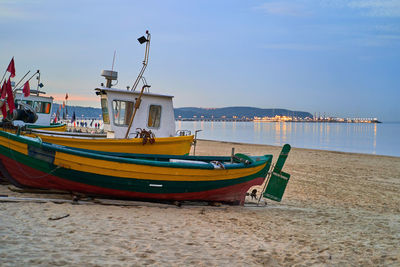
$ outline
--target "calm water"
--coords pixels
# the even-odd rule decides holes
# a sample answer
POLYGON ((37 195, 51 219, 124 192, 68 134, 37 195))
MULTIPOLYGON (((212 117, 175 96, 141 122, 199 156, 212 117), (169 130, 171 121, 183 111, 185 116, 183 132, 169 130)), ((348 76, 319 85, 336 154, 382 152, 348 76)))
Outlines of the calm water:
POLYGON ((356 123, 314 123, 272 122, 268 123, 258 122, 199 122, 177 121, 176 124, 177 130, 191 130, 193 134, 195 130, 203 130, 197 134, 199 139, 205 139, 259 144, 280 145, 288 143, 294 147, 340 151, 383 155, 400 156, 400 123, 384 123, 378 124, 356 123))

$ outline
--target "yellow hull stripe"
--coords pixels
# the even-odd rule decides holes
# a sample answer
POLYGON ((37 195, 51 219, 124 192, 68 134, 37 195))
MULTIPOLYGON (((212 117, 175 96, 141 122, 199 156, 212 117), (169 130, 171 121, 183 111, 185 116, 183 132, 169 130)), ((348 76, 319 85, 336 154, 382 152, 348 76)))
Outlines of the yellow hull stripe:
POLYGON ((62 126, 49 127, 47 128, 48 127, 44 128, 37 128, 40 129, 48 131, 52 131, 65 132, 67 127, 68 126, 64 125, 62 126))
MULTIPOLYGON (((7 148, 11 148, 11 149, 16 151, 25 155, 28 155, 28 145, 20 142, 14 141, 10 139, 4 137, 0 137, 0 145, 3 146, 7 148)), ((12 153, 11 151, 10 153, 12 153)))
POLYGON ((132 153, 141 154, 159 154, 182 155, 188 154, 190 152, 191 144, 193 140, 193 136, 174 137, 162 138, 156 138, 154 144, 148 144, 143 145, 142 140, 138 138, 132 139, 109 139, 105 138, 99 139, 59 137, 39 134, 31 135, 32 136, 38 136, 45 142, 66 146, 90 150, 95 150, 107 152, 132 153))
POLYGON ((209 170, 205 169, 177 168, 153 166, 110 161, 90 158, 73 155, 60 152, 56 152, 54 164, 62 167, 79 171, 102 175, 115 176, 123 178, 129 178, 151 180, 176 181, 210 181, 234 179, 253 174, 261 170, 265 167, 265 164, 251 168, 239 169, 219 169, 209 170))

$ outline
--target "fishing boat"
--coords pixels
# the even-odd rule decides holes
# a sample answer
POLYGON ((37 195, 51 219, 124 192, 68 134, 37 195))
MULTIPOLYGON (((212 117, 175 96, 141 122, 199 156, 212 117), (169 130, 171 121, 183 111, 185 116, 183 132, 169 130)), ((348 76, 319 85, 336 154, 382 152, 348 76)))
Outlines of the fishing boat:
MULTIPOLYGON (((145 56, 142 68, 132 87, 125 89, 114 88, 113 82, 118 80, 118 73, 113 66, 111 70, 102 70, 101 75, 106 79, 106 83, 94 89, 95 93, 99 96, 101 105, 103 122, 104 134, 93 133, 55 132, 48 128, 28 126, 24 134, 32 137, 37 136, 45 142, 84 149, 112 152, 148 154, 159 154, 182 155, 189 154, 195 136, 188 131, 176 131, 173 103, 173 96, 169 95, 150 92, 150 87, 142 76, 148 63, 150 40, 150 33, 146 31, 146 37, 139 38, 140 43, 146 43, 145 56), (141 90, 136 90, 140 80, 144 83, 141 90)), ((41 100, 45 96, 34 95, 30 102, 20 96, 19 100, 25 104, 30 104, 40 116, 38 120, 51 119, 49 111, 52 103, 52 97, 49 101, 41 100)))
MULTIPOLYGON (((15 100, 16 109, 5 118, 2 118, 2 121, 10 122, 11 121, 15 121, 16 125, 24 125, 28 129, 44 129, 48 131, 66 131, 66 124, 60 123, 53 123, 51 120, 51 113, 53 105, 53 97, 49 96, 44 96, 45 92, 37 90, 31 90, 29 95, 25 96, 22 92, 21 88, 17 89, 14 85, 14 81, 12 83, 15 100)), ((36 72, 39 73, 39 70, 36 72)))
POLYGON ((161 154, 184 155, 189 153, 194 137, 189 131, 176 131, 172 97, 174 96, 153 93, 143 91, 147 87, 143 86, 141 92, 105 87, 95 88, 96 92, 100 97, 105 134, 64 132, 53 132, 42 129, 28 129, 27 135, 40 137, 43 141, 56 144, 84 149, 114 152, 148 154, 161 154))
MULTIPOLYGON (((244 204, 246 193, 252 186, 261 185, 265 181, 272 163, 272 155, 256 156, 248 156, 241 154, 236 154, 229 157, 146 155, 92 151, 62 146, 43 142, 38 138, 33 138, 3 131, 0 131, 0 168, 1 174, 17 186, 44 189, 53 189, 73 192, 77 192, 91 196, 99 196, 126 199, 165 201, 195 201, 220 202, 240 205, 244 204)), ((281 171, 291 146, 285 145, 270 178, 280 176, 284 177, 287 181, 289 176, 281 171)), ((271 187, 269 182, 267 188, 271 187)))
POLYGON ((34 111, 37 116, 36 122, 32 123, 25 123, 27 129, 40 129, 48 131, 56 131, 65 132, 67 127, 65 123, 55 123, 51 122, 51 113, 53 105, 53 97, 49 96, 44 96, 45 92, 37 90, 31 90, 31 94, 26 97, 21 93, 17 91, 15 98, 17 104, 16 106, 18 110, 22 104, 30 106, 34 111))
POLYGON ((51 114, 53 106, 53 100, 54 100, 52 96, 45 96, 46 92, 45 92, 40 89, 44 86, 40 81, 40 70, 38 70, 26 81, 25 85, 28 84, 28 94, 23 93, 23 91, 22 87, 18 87, 18 85, 30 72, 29 70, 16 86, 14 82, 10 82, 13 89, 14 97, 16 106, 16 110, 25 110, 29 109, 29 113, 33 115, 32 119, 24 117, 26 113, 22 113, 16 112, 6 120, 17 120, 24 119, 25 123, 24 124, 26 128, 31 129, 43 129, 49 131, 66 131, 66 124, 62 123, 53 123, 51 119, 51 114), (29 88, 29 81, 36 76, 37 82, 37 87, 34 91, 29 88))
POLYGON ((59 135, 55 132, 35 129, 24 133, 28 136, 41 138, 42 141, 55 144, 83 149, 110 152, 130 153, 147 154, 158 154, 181 155, 185 155, 189 154, 194 137, 193 135, 179 136, 151 138, 144 136, 141 138, 131 138, 127 139, 107 138, 104 134, 88 133, 77 133, 71 132, 67 135, 63 134, 59 135))

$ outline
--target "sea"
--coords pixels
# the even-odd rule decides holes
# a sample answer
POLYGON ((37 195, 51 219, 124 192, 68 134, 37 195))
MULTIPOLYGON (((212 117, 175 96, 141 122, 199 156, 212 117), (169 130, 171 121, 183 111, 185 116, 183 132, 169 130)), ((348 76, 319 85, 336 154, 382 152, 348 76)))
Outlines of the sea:
POLYGON ((198 129, 197 136, 198 139, 225 141, 255 144, 261 144, 281 146, 287 143, 293 147, 348 152, 393 156, 400 157, 400 122, 366 123, 337 123, 315 122, 273 122, 211 121, 176 121, 176 130, 189 130, 194 134, 198 129))

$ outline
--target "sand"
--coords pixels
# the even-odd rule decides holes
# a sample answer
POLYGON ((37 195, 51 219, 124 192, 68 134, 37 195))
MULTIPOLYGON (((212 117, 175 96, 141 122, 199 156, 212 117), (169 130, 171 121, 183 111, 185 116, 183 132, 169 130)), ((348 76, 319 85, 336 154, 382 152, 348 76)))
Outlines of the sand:
MULTIPOLYGON (((267 205, 238 207, 234 206, 224 206, 219 207, 184 205, 180 207, 150 203, 133 202, 132 206, 81 205, 46 203, 0 203, 0 266, 141 266, 145 265, 164 266, 353 266, 400 266, 400 158, 302 149, 293 149, 288 159, 284 170, 292 175, 283 199, 280 203, 267 200, 267 205), (68 217, 58 220, 48 220, 68 213, 68 217)), ((256 155, 273 153, 276 158, 281 148, 271 146, 253 145, 208 141, 199 141, 196 150, 197 155, 230 155, 232 146, 238 152, 256 155)), ((68 195, 42 195, 9 191, 8 185, 0 185, 0 194, 19 197, 38 197, 71 199, 68 195)))

